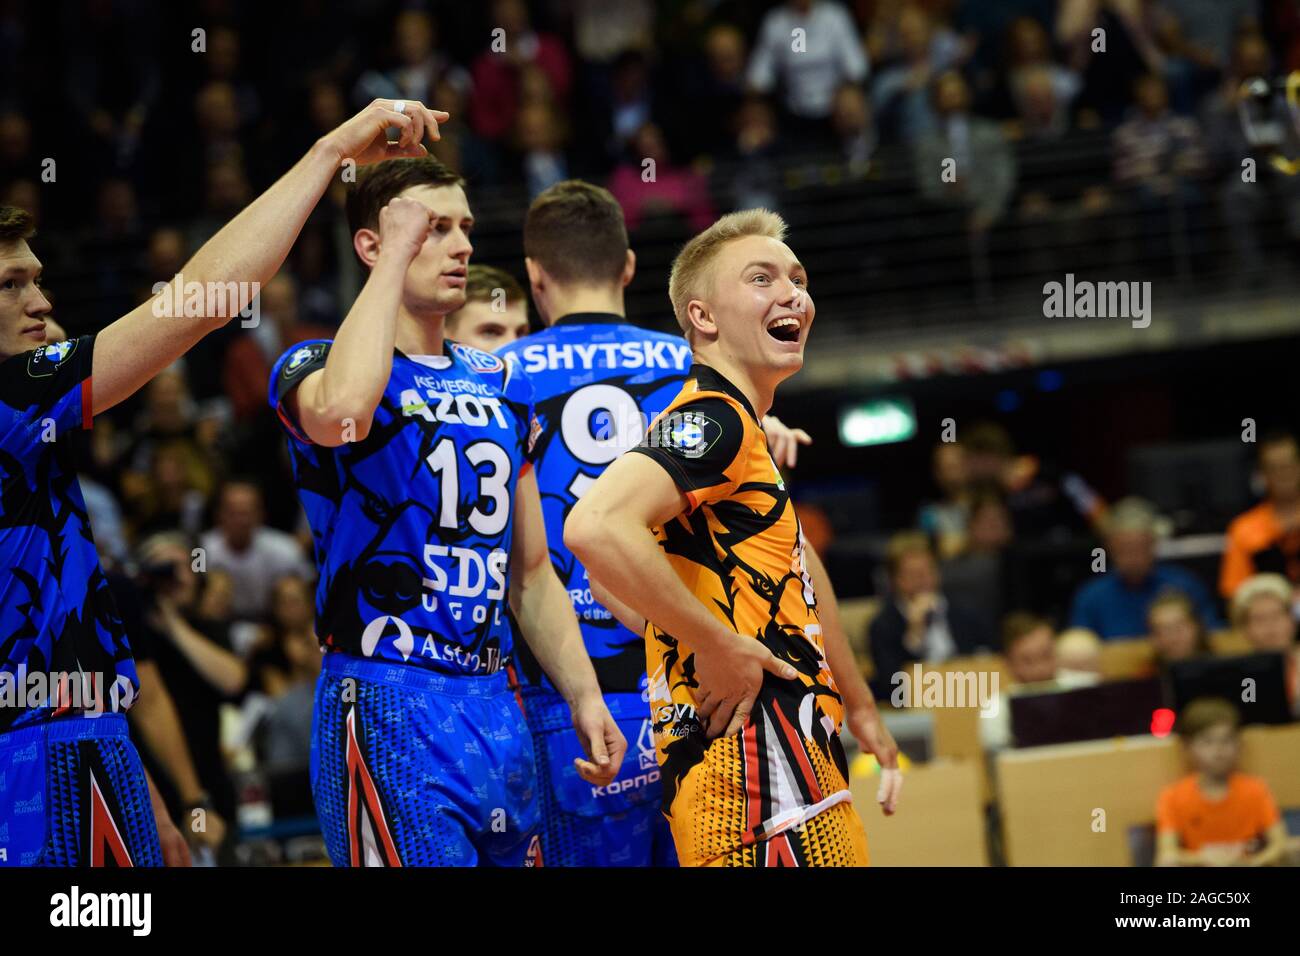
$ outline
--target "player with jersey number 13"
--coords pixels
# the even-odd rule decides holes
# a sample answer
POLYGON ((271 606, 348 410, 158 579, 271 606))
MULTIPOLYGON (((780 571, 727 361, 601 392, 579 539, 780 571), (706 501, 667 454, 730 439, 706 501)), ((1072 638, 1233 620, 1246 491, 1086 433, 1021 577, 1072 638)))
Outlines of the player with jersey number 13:
POLYGON ((347 208, 355 253, 369 271, 369 278, 333 341, 310 341, 287 351, 272 371, 269 398, 288 436, 300 499, 311 525, 319 571, 316 626, 326 652, 315 701, 312 772, 314 798, 331 860, 338 865, 535 865, 545 860, 540 848, 531 738, 508 678, 513 652, 512 608, 521 634, 565 701, 565 715, 578 732, 572 765, 591 786, 607 785, 618 772, 626 743, 605 706, 566 592, 552 570, 532 459, 537 434, 530 384, 511 362, 444 338, 444 317, 464 305, 473 218, 460 176, 432 158, 387 161, 362 174, 349 192, 347 208))

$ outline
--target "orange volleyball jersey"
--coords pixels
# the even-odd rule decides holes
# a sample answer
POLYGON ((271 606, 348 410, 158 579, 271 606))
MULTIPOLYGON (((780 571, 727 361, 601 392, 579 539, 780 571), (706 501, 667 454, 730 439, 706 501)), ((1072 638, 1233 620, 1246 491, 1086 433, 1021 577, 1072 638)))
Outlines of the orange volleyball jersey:
POLYGON ((690 644, 647 622, 645 637, 653 725, 664 790, 663 807, 669 818, 682 865, 697 865, 765 839, 849 799, 846 760, 838 735, 844 708, 825 658, 813 585, 803 561, 803 539, 793 506, 766 444, 766 436, 743 393, 713 369, 696 364, 680 394, 650 427, 637 452, 651 457, 669 473, 690 503, 690 509, 654 531, 678 577, 711 612, 738 635, 762 642, 776 657, 793 665, 800 676, 790 681, 768 673, 744 731, 726 739, 707 739, 696 714, 694 659, 690 644))

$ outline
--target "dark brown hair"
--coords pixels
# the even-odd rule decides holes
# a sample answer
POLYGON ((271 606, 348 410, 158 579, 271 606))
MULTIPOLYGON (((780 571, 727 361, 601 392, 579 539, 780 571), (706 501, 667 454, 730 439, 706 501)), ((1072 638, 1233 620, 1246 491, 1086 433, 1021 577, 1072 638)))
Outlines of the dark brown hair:
POLYGON ((29 239, 35 234, 34 221, 30 213, 20 207, 5 205, 0 207, 0 243, 10 243, 29 239))
POLYGON ((1176 607, 1181 609, 1192 622, 1196 632, 1195 652, 1198 656, 1210 653, 1210 646, 1205 626, 1195 605, 1188 594, 1180 590, 1171 588, 1160 592, 1147 608, 1146 616, 1148 632, 1154 631, 1151 624, 1155 612, 1165 607, 1176 607))
POLYGON ((604 188, 579 180, 566 180, 549 187, 534 199, 527 212, 524 228, 524 254, 535 261, 551 276, 560 282, 606 284, 618 281, 624 270, 629 243, 622 209, 611 193, 604 188))
POLYGON ((962 437, 961 441, 968 451, 977 454, 995 454, 1002 457, 1013 455, 1015 451, 1013 441, 1005 428, 1000 423, 989 421, 982 421, 973 424, 962 437))
POLYGON ((1030 634, 1042 628, 1046 628, 1051 633, 1052 627, 1050 621, 1043 617, 1026 611, 1015 611, 1007 615, 1003 620, 1001 629, 1002 647, 1004 653, 1010 653, 1015 644, 1030 634))
POLYGON ((465 180, 452 169, 433 157, 417 157, 386 160, 358 171, 356 182, 350 185, 347 193, 346 210, 350 230, 353 235, 361 229, 377 229, 380 210, 407 189, 416 186, 465 186, 465 180))
POLYGON ((492 300, 497 289, 504 290, 506 304, 525 301, 525 292, 520 283, 509 273, 501 269, 485 265, 470 264, 467 271, 466 292, 466 302, 488 302, 492 300))
POLYGON ((895 577, 905 556, 915 553, 923 553, 934 559, 934 551, 929 538, 924 532, 912 530, 895 533, 887 542, 885 555, 887 571, 891 580, 895 577))
POLYGON ((1179 716, 1177 724, 1178 732, 1184 740, 1190 741, 1205 731, 1220 724, 1229 724, 1235 733, 1240 725, 1240 716, 1236 707, 1223 698, 1205 697, 1192 700, 1179 716))

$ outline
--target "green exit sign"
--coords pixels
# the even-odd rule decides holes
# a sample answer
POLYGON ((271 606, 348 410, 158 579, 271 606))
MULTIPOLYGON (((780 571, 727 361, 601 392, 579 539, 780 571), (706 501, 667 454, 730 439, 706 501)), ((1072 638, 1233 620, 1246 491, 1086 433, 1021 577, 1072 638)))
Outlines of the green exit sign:
POLYGON ((879 399, 859 404, 841 407, 839 417, 839 434, 842 444, 849 447, 860 447, 900 442, 911 439, 916 434, 916 418, 913 403, 905 396, 879 399))

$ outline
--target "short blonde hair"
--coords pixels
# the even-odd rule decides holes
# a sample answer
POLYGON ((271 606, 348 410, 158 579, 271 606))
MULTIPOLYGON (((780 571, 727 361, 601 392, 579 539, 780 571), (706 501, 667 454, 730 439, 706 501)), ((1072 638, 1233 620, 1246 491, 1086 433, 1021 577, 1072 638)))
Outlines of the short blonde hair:
POLYGON ((689 338, 691 327, 687 312, 687 303, 705 293, 709 266, 725 244, 733 240, 750 236, 762 236, 784 242, 788 229, 781 215, 764 208, 757 208, 731 213, 722 217, 711 226, 688 241, 673 261, 669 283, 669 294, 675 316, 684 334, 689 338))
POLYGON ((1266 595, 1274 597, 1290 611, 1293 588, 1289 580, 1279 573, 1262 573, 1251 577, 1241 584, 1232 597, 1231 610, 1232 623, 1239 628, 1244 626, 1246 616, 1250 608, 1258 598, 1266 595))

